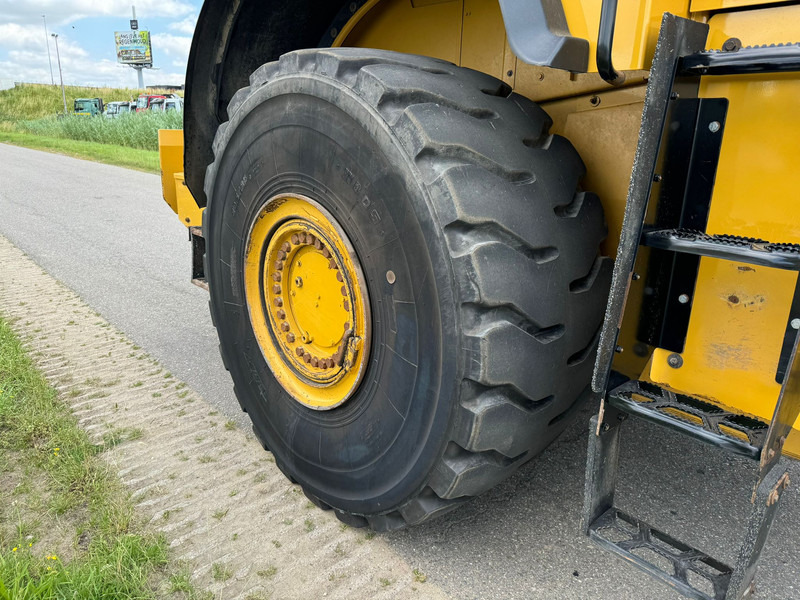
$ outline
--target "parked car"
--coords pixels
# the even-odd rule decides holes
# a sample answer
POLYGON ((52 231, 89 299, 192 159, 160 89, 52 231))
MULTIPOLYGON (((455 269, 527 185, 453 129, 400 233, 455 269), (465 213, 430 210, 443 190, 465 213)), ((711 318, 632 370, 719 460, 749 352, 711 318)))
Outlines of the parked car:
POLYGON ((157 95, 141 94, 138 98, 136 104, 136 112, 142 112, 150 109, 152 103, 159 99, 163 100, 167 97, 163 95, 157 95))
POLYGON ((102 98, 77 98, 74 102, 74 114, 81 116, 98 116, 103 114, 104 107, 102 98))
POLYGON ((115 118, 122 114, 131 112, 136 107, 135 103, 124 101, 116 101, 107 103, 105 112, 103 113, 106 118, 115 118))
POLYGON ((156 99, 151 102, 150 110, 157 111, 169 111, 174 110, 181 113, 183 109, 183 99, 178 96, 172 96, 161 99, 156 99))

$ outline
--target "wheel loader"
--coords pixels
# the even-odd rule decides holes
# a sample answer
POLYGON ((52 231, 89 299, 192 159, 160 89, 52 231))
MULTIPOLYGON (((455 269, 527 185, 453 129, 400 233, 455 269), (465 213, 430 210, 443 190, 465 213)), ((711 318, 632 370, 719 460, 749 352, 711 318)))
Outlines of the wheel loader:
POLYGON ((752 0, 361 0, 352 2, 205 0, 197 25, 187 69, 184 130, 159 132, 164 198, 187 227, 192 248, 192 281, 208 290, 222 358, 256 435, 281 469, 313 502, 350 525, 385 531, 418 524, 452 510, 506 478, 555 440, 587 402, 600 408, 590 424, 583 533, 689 598, 736 599, 751 595, 757 561, 788 480, 787 460, 800 456, 797 342, 800 328, 800 224, 795 169, 798 156, 800 77, 800 5, 752 0), (737 562, 730 566, 623 511, 614 504, 620 434, 628 418, 647 420, 755 462, 757 479, 741 488, 753 504, 737 562))

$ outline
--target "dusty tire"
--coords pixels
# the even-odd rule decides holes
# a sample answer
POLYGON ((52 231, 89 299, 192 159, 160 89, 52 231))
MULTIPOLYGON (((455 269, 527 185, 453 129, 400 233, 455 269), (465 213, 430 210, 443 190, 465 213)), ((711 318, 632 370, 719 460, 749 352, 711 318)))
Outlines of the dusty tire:
POLYGON ((365 49, 327 49, 292 52, 258 69, 229 103, 229 122, 220 127, 214 143, 215 161, 207 171, 205 190, 210 201, 204 217, 212 316, 220 337, 220 349, 239 398, 263 444, 273 452, 278 466, 320 506, 332 507, 345 522, 386 530, 424 521, 497 484, 556 438, 587 391, 611 273, 611 260, 597 255, 605 230, 601 205, 594 194, 576 191, 585 167, 567 140, 547 134, 551 119, 538 107, 494 78, 433 59, 365 49), (292 399, 274 379, 255 340, 243 294, 242 257, 248 222, 270 196, 287 192, 310 195, 339 221, 352 242, 366 278, 372 312, 372 344, 367 373, 354 396, 333 411, 313 411, 292 399), (389 269, 397 276, 393 284, 386 280, 389 269))

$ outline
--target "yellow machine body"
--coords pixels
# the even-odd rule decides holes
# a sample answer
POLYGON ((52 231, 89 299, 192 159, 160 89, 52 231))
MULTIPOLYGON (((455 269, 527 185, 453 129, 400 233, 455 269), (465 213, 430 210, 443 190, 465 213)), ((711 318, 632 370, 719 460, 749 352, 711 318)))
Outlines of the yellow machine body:
MULTIPOLYGON (((611 87, 596 72, 594 61, 601 3, 596 0, 563 0, 564 12, 572 35, 590 40, 589 73, 577 74, 522 63, 510 49, 497 0, 372 0, 365 3, 339 32, 333 45, 379 48, 437 57, 493 75, 509 84, 515 91, 540 103, 553 119, 553 131, 570 139, 588 167, 583 186, 598 193, 603 202, 609 231, 604 251, 613 256, 616 252, 641 119, 648 72, 664 11, 709 23, 708 49, 719 49, 727 38, 738 37, 745 46, 800 41, 800 6, 769 4, 747 0, 619 0, 612 57, 615 67, 626 74, 625 86, 611 87)), ((647 379, 769 422, 780 390, 775 375, 797 276, 793 273, 703 257, 700 266, 682 366, 678 370, 667 365, 665 350, 650 348, 644 357, 626 351, 615 359, 615 368, 634 378, 647 379)), ((707 232, 760 237, 772 241, 800 243, 800 219, 796 217, 797 187, 793 180, 800 128, 796 107, 800 91, 800 78, 795 74, 706 77, 701 86, 702 97, 727 97, 730 101, 707 232)), ((199 225, 201 210, 182 183, 182 134, 162 131, 159 137, 165 200, 186 225, 199 225)), ((629 349, 636 341, 638 308, 627 311, 619 343, 629 349)), ((800 458, 800 420, 783 451, 800 458)))

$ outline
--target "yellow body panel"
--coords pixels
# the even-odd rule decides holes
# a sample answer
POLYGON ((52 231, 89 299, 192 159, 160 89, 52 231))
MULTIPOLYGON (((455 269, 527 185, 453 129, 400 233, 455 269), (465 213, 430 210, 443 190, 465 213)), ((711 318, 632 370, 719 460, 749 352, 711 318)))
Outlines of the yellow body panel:
POLYGON ((202 212, 205 208, 200 208, 186 185, 184 179, 184 172, 173 174, 173 183, 177 205, 177 213, 179 218, 184 225, 188 227, 200 227, 202 224, 202 212))
MULTIPOLYGON (((666 364, 667 351, 656 350, 650 374, 651 380, 703 397, 769 421, 780 391, 775 375, 797 277, 797 273, 703 257, 700 266, 682 367, 674 370, 666 364)), ((800 76, 793 74, 771 74, 751 76, 704 77, 700 95, 707 97, 728 97, 730 102, 709 219, 707 232, 759 237, 770 241, 800 243, 796 166, 800 136, 800 120, 797 115, 797 99, 800 95, 800 76)), ((711 18, 708 47, 717 49, 729 37, 738 37, 745 46, 800 39, 800 6, 789 6, 719 14, 711 18)), ((785 448, 787 453, 800 457, 799 420, 785 448)))
POLYGON ((178 212, 174 173, 183 172, 183 155, 184 145, 183 130, 162 129, 158 131, 159 156, 163 195, 165 201, 173 211, 178 212))

